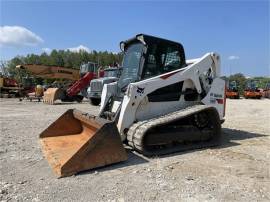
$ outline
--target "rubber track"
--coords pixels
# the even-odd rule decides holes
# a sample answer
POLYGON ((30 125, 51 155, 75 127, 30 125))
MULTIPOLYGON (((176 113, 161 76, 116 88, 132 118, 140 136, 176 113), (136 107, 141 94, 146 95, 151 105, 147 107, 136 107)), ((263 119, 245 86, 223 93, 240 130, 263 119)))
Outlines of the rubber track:
POLYGON ((173 121, 181 119, 205 110, 213 109, 213 107, 205 105, 193 105, 193 106, 182 109, 178 111, 174 112, 155 118, 138 122, 132 125, 129 130, 127 134, 127 137, 128 143, 132 148, 145 155, 150 156, 157 155, 161 155, 178 151, 182 151, 183 150, 199 148, 207 146, 213 146, 217 144, 218 143, 207 143, 203 143, 191 146, 192 145, 189 145, 185 147, 182 146, 177 148, 172 148, 165 151, 161 151, 153 153, 152 153, 143 149, 143 139, 146 132, 152 128, 161 125, 167 124, 173 121))

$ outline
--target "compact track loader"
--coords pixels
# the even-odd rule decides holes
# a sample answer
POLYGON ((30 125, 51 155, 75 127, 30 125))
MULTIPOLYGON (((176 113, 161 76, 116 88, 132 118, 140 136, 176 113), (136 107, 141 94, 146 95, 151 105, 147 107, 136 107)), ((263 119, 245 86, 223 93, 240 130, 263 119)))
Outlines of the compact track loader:
POLYGON ((57 175, 61 177, 71 175, 81 171, 111 164, 126 160, 127 156, 123 143, 127 144, 135 150, 147 156, 161 155, 184 150, 218 145, 221 133, 221 124, 224 120, 225 110, 225 81, 219 78, 220 72, 220 56, 215 53, 208 53, 199 59, 186 60, 183 46, 179 43, 143 34, 139 34, 134 38, 121 42, 120 46, 124 53, 122 65, 123 70, 120 79, 116 82, 104 85, 101 98, 100 114, 96 116, 73 109, 69 110, 65 113, 44 131, 40 134, 40 138, 44 154, 57 175))

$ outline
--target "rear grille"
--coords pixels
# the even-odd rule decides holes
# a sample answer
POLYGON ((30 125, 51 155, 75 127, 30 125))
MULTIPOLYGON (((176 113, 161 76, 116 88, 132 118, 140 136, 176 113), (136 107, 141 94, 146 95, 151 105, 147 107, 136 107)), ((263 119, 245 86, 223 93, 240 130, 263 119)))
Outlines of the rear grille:
POLYGON ((91 82, 91 91, 102 91, 102 84, 103 83, 99 82, 94 81, 96 82, 91 82))

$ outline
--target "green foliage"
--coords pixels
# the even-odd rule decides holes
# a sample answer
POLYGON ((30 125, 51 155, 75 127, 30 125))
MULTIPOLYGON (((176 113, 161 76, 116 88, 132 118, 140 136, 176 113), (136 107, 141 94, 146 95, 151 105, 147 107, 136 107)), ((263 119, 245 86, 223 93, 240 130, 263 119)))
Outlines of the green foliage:
MULTIPOLYGON (((50 54, 45 53, 45 52, 39 55, 33 54, 29 54, 26 56, 17 56, 5 63, 2 62, 0 65, 2 73, 5 69, 5 74, 20 81, 22 77, 29 76, 26 72, 16 70, 16 65, 23 64, 36 64, 49 65, 69 67, 79 69, 81 64, 88 62, 93 62, 97 63, 101 66, 106 66, 112 64, 116 62, 120 64, 122 60, 122 53, 115 54, 110 52, 104 51, 99 52, 95 51, 89 53, 85 51, 76 52, 72 52, 68 50, 53 50, 50 54)), ((54 80, 49 79, 45 79, 43 83, 50 83, 54 80)))
POLYGON ((258 81, 258 86, 259 88, 263 88, 264 89, 265 88, 267 83, 270 83, 270 78, 268 77, 254 77, 253 79, 258 81))
MULTIPOLYGON (((122 53, 115 54, 107 51, 102 51, 98 52, 94 50, 90 53, 84 51, 76 52, 72 52, 68 50, 54 50, 49 54, 45 53, 45 52, 39 55, 33 54, 29 54, 26 56, 18 56, 14 58, 7 62, 0 62, 0 66, 2 74, 7 75, 20 81, 22 77, 28 76, 31 77, 31 75, 27 75, 27 72, 19 71, 15 69, 16 65, 23 64, 38 64, 59 66, 70 67, 74 68, 79 69, 81 64, 91 61, 97 63, 101 66, 106 66, 112 64, 116 62, 120 64, 123 56, 122 53)), ((236 81, 239 88, 240 94, 243 94, 244 89, 248 80, 242 73, 238 73, 228 77, 224 76, 222 78, 227 81, 236 81)), ((251 79, 258 80, 258 88, 264 88, 268 82, 270 84, 270 78, 264 77, 256 77, 251 79)), ((43 82, 45 85, 54 81, 54 79, 45 79, 42 81, 39 79, 35 79, 37 83, 43 82)))

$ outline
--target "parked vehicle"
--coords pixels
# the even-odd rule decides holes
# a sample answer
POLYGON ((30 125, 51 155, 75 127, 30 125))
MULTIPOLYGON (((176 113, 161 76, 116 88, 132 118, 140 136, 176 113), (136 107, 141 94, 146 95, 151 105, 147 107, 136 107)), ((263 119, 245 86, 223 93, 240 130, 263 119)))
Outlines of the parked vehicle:
POLYGON ((104 74, 102 78, 95 79, 91 80, 90 85, 87 91, 88 97, 92 105, 99 105, 101 101, 101 97, 102 91, 104 85, 107 84, 118 81, 121 74, 121 70, 123 69, 116 67, 112 67, 104 70, 104 74))

